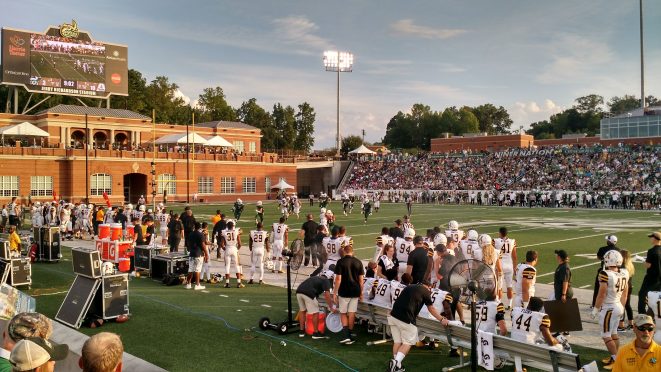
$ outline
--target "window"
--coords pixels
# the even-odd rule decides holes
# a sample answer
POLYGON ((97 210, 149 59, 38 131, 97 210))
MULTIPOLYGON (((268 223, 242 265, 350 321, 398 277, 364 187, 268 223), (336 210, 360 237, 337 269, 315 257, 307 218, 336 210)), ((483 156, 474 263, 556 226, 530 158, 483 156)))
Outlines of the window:
POLYGON ((244 142, 242 141, 235 141, 237 140, 233 141, 234 149, 235 151, 240 153, 244 151, 244 142))
POLYGON ((158 177, 158 184, 157 191, 161 195, 165 189, 168 195, 172 195, 176 194, 176 183, 176 179, 175 175, 169 174, 159 174, 158 177))
POLYGON ((30 196, 52 196, 53 190, 53 184, 51 176, 31 176, 31 189, 30 196))
POLYGON ((221 191, 220 189, 221 194, 231 194, 235 193, 235 178, 233 177, 221 177, 221 191))
POLYGON ((256 178, 254 177, 244 177, 243 180, 243 193, 256 193, 256 178))
POLYGON ((252 142, 249 142, 249 152, 252 153, 256 153, 256 143, 254 141, 250 141, 252 142))
POLYGON ((265 192, 270 192, 271 188, 271 178, 269 177, 265 177, 265 192))
POLYGON ((98 196, 103 195, 104 192, 110 195, 112 192, 112 177, 111 175, 100 173, 102 174, 95 174, 91 175, 90 180, 90 194, 94 196, 98 196))
POLYGON ((0 176, 0 196, 6 196, 10 197, 19 195, 19 176, 0 176))
POLYGON ((213 177, 199 177, 198 180, 198 193, 205 194, 209 194, 213 193, 213 177))

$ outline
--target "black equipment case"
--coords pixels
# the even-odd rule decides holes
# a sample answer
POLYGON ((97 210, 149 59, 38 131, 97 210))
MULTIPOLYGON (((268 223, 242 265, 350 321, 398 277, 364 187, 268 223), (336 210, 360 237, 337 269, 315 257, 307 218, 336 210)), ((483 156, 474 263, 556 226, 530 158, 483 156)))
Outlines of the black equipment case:
POLYGON ((101 280, 89 278, 83 276, 77 275, 55 317, 55 319, 76 329, 80 327, 91 305, 98 288, 101 284, 101 280))
POLYGON ((170 253, 158 255, 152 258, 151 268, 152 266, 151 275, 152 278, 163 278, 168 275, 177 274, 188 274, 188 255, 183 253, 171 252, 170 253))
POLYGON ((129 315, 129 289, 128 274, 123 273, 121 274, 103 276, 100 280, 102 285, 97 291, 90 311, 94 314, 104 319, 104 320, 117 318, 121 315, 129 315))
POLYGON ((100 253, 97 249, 77 247, 72 249, 72 260, 74 273, 91 278, 98 278, 102 276, 100 253))
POLYGON ((2 265, 3 269, 0 269, 0 273, 5 267, 9 267, 9 274, 7 278, 7 283, 15 287, 24 285, 31 286, 32 281, 31 276, 31 263, 29 258, 25 257, 15 257, 17 258, 6 259, 0 260, 0 265, 2 265))
POLYGON ((151 276, 152 260, 154 256, 166 254, 169 252, 169 247, 157 247, 142 245, 144 246, 136 246, 134 250, 135 258, 135 269, 145 270, 149 271, 151 276))

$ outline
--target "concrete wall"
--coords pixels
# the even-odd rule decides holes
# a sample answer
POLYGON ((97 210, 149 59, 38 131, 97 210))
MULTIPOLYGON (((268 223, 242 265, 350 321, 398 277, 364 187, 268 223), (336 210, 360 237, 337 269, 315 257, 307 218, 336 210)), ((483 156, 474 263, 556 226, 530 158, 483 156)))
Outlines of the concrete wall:
POLYGON ((338 185, 344 172, 347 168, 350 162, 348 161, 330 161, 328 162, 306 162, 296 163, 297 167, 297 192, 301 195, 307 196, 310 192, 318 196, 321 191, 331 194, 333 188, 338 185))

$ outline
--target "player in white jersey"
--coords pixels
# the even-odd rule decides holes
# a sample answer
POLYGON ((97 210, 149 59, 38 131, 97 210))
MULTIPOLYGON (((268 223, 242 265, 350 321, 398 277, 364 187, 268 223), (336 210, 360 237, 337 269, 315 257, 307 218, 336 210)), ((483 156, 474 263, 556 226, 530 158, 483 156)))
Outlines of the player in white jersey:
POLYGON ((342 256, 341 254, 344 241, 344 239, 338 236, 339 232, 339 227, 334 227, 331 232, 331 237, 324 237, 322 240, 322 246, 325 251, 326 255, 326 259, 323 265, 323 270, 328 270, 331 265, 335 265, 342 256))
POLYGON ((605 269, 600 272, 598 276, 599 284, 599 289, 595 305, 591 313, 593 320, 599 313, 599 323, 602 337, 611 357, 609 361, 604 363, 604 367, 612 366, 615 361, 615 357, 619 348, 619 338, 617 334, 617 329, 620 319, 624 314, 624 306, 626 303, 629 275, 626 269, 621 268, 623 262, 623 258, 620 252, 616 250, 607 251, 603 258, 605 269))
POLYGON ((93 236, 93 231, 91 217, 92 219, 92 213, 94 206, 93 204, 86 205, 82 204, 79 215, 81 231, 81 239, 85 237, 85 233, 88 236, 93 236))
POLYGON ((476 313, 476 323, 478 330, 495 334, 497 328, 499 331, 500 335, 507 336, 507 327, 504 319, 505 315, 505 308, 503 304, 495 299, 495 295, 489 293, 486 300, 479 301, 475 303, 476 313))
POLYGON ((293 213, 296 215, 297 219, 299 218, 301 206, 300 200, 298 198, 296 194, 294 194, 291 199, 291 203, 293 207, 293 213))
POLYGON ((521 307, 526 308, 530 297, 533 297, 535 293, 536 273, 535 267, 537 263, 538 255, 536 251, 526 251, 526 262, 518 264, 516 270, 515 282, 514 285, 516 294, 513 301, 513 307, 521 307))
POLYGON ((467 239, 460 240, 458 246, 461 253, 460 259, 473 259, 481 261, 482 259, 482 252, 478 242, 478 233, 474 230, 469 230, 467 235, 467 239))
POLYGON ((649 291, 647 295, 647 305, 652 311, 653 317, 655 321, 656 331, 654 335, 654 340, 657 344, 661 345, 661 291, 649 291))
POLYGON ((226 277, 225 287, 229 289, 230 283, 229 285, 231 268, 234 265, 237 281, 237 288, 243 288, 244 286, 241 282, 241 270, 239 262, 238 252, 241 247, 241 242, 240 240, 241 232, 239 228, 235 228, 234 221, 229 221, 225 230, 221 230, 221 247, 225 252, 225 279, 226 277))
MULTIPOLYGON (((453 317, 451 309, 451 305, 453 301, 452 295, 448 292, 435 288, 431 288, 431 295, 432 305, 438 312, 438 313, 452 321, 453 317)), ((420 317, 431 319, 435 319, 428 310, 426 306, 423 306, 419 314, 420 317)))
MULTIPOLYGON (((367 288, 369 291, 369 295, 366 297, 364 296, 368 303, 378 306, 386 308, 391 308, 391 281, 381 278, 377 278, 371 282, 373 284, 370 286, 364 284, 363 288, 367 288)), ((369 278, 366 278, 366 283, 369 278)))
MULTIPOLYGON (((548 315, 541 312, 543 308, 543 301, 537 297, 531 297, 527 308, 517 307, 514 308, 511 315, 512 321, 511 338, 517 341, 530 344, 543 344, 559 351, 571 351, 570 346, 561 335, 556 338, 552 336, 550 331, 551 321, 548 315)), ((515 357, 515 370, 522 371, 521 360, 519 357, 515 357)))
POLYGON ((406 271, 409 253, 415 248, 413 242, 413 238, 415 235, 415 231, 411 229, 404 230, 404 238, 397 237, 395 241, 395 253, 399 262, 399 268, 398 270, 400 278, 406 271))
POLYGON ((377 262, 381 256, 383 251, 383 247, 388 244, 394 245, 394 239, 388 235, 389 230, 388 227, 383 227, 382 230, 381 235, 376 238, 376 245, 374 254, 372 258, 372 262, 377 262))
POLYGON ((447 238, 453 238, 455 242, 458 242, 464 239, 465 233, 464 235, 464 231, 459 229, 459 225, 457 221, 453 220, 451 220, 448 224, 448 230, 444 231, 447 238))
POLYGON ((395 280, 391 281, 390 288, 391 289, 390 294, 390 307, 391 309, 395 302, 402 292, 406 287, 412 280, 409 273, 402 276, 402 282, 395 280), (406 281, 408 275, 408 283, 406 281))
POLYGON ((161 236, 162 244, 165 245, 167 244, 168 236, 167 238, 168 232, 168 226, 170 219, 170 215, 166 212, 164 208, 163 208, 154 216, 159 225, 159 235, 161 236))
POLYGON ((324 226, 324 227, 328 228, 328 223, 326 215, 326 208, 322 208, 320 209, 319 222, 320 220, 319 224, 324 226))
POLYGON ((346 235, 346 227, 344 226, 339 226, 338 239, 342 240, 341 241, 341 250, 340 250, 342 253, 345 246, 351 246, 353 249, 353 239, 349 236, 346 235))
POLYGON ((289 215, 288 212, 288 200, 287 202, 286 197, 283 196, 278 202, 279 204, 281 216, 285 218, 285 220, 287 219, 289 215))
POLYGON ((132 216, 134 218, 136 218, 142 223, 146 208, 144 204, 138 207, 138 209, 133 211, 132 216))
POLYGON ((283 259, 282 252, 284 248, 288 245, 288 226, 284 223, 286 219, 286 216, 281 216, 278 223, 274 223, 272 227, 272 232, 273 242, 271 247, 272 253, 272 258, 274 266, 272 272, 283 273, 282 266, 283 268, 283 259))
POLYGON ((251 260, 250 279, 248 284, 253 284, 254 273, 258 270, 259 272, 259 284, 263 284, 264 264, 264 255, 269 253, 268 238, 268 233, 264 231, 262 222, 258 222, 255 230, 250 231, 249 238, 249 248, 251 252, 251 260))
MULTIPOLYGON (((507 305, 508 303, 507 309, 511 308, 513 296, 513 287, 514 265, 517 261, 516 243, 514 239, 509 238, 507 235, 508 232, 506 227, 501 227, 499 230, 500 237, 495 239, 494 242, 495 249, 500 253, 500 257, 502 272, 502 277, 501 284, 505 287, 508 300, 507 305)), ((502 299, 503 297, 501 292, 498 297, 502 299)))
POLYGON ((68 204, 61 209, 60 214, 60 231, 66 235, 67 239, 71 239, 73 228, 72 230, 71 214, 72 212, 68 204))
POLYGON ((407 229, 411 229, 414 230, 414 227, 410 219, 410 216, 408 215, 404 215, 403 218, 402 228, 405 232, 407 229))

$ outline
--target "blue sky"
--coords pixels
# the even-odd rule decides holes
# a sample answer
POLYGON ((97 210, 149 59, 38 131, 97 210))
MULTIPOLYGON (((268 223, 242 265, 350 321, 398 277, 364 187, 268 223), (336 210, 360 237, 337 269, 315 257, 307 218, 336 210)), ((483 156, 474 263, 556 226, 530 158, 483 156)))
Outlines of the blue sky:
MULTIPOLYGON (((475 105, 490 103, 506 107, 514 121, 513 129, 528 125, 572 105, 574 98, 594 92, 606 96, 640 93, 638 0, 556 0, 552 1, 520 0, 457 0, 399 1, 392 0, 278 1, 249 0, 237 1, 68 1, 4 1, 0 18, 0 26, 38 31, 74 18, 82 29, 90 32, 96 40, 129 45, 129 66, 142 72, 149 79, 164 74, 180 86, 182 94, 194 101, 204 87, 221 86, 234 107, 253 97, 269 111, 276 101, 294 106, 306 100, 313 105, 317 113, 315 149, 333 146, 335 137, 336 75, 323 69, 322 54, 327 48, 351 51, 355 56, 354 72, 341 75, 341 122, 343 135, 366 133, 366 141, 378 141, 383 137, 388 120, 399 111, 408 111, 413 103, 423 103, 438 111, 450 106, 475 105)), ((661 2, 645 0, 646 94, 661 95, 661 2)))

